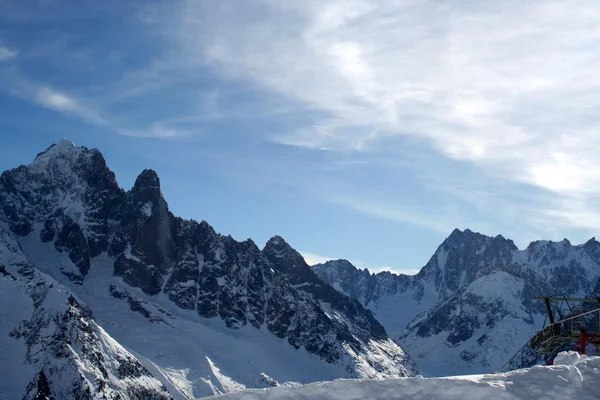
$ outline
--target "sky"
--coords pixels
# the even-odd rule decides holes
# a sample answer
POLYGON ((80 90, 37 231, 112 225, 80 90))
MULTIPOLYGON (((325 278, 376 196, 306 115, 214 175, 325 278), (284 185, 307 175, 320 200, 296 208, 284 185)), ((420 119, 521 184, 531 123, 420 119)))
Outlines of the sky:
POLYGON ((461 1, 419 0, 344 1, 206 0, 139 1, 3 0, 0 4, 0 171, 29 163, 36 154, 62 138, 101 150, 122 187, 129 189, 143 168, 157 170, 165 197, 175 215, 210 222, 217 231, 240 240, 251 238, 261 247, 272 236, 279 233, 311 263, 344 257, 363 269, 416 273, 454 228, 474 230, 488 235, 502 234, 523 249, 531 240, 568 238, 576 245, 595 235, 600 223, 600 1, 461 1))

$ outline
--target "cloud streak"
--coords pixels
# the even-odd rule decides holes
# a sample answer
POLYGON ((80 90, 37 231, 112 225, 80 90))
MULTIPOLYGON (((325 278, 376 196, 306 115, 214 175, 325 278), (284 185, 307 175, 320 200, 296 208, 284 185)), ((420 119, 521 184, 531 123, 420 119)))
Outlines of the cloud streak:
MULTIPOLYGON (((250 7, 246 2, 222 4, 192 1, 184 1, 175 35, 182 50, 189 54, 187 62, 213 66, 225 77, 249 81, 320 111, 320 116, 302 128, 272 137, 277 142, 300 147, 338 151, 371 151, 392 140, 414 138, 428 144, 449 159, 474 165, 487 177, 537 187, 553 197, 552 208, 539 212, 568 226, 594 229, 597 219, 580 215, 599 215, 594 209, 600 192, 600 134, 600 119, 596 112, 600 105, 600 54, 597 44, 600 39, 600 5, 593 2, 531 1, 444 3, 424 0, 413 2, 384 1, 376 3, 357 1, 307 1, 302 3, 263 1, 250 7), (578 205, 577 214, 570 214, 569 205, 578 205)), ((369 213, 382 207, 359 206, 369 213)))
POLYGON ((1 46, 0 47, 0 61, 5 61, 10 60, 17 57, 18 53, 15 51, 5 47, 1 46))
POLYGON ((18 97, 32 102, 45 108, 59 112, 69 117, 76 118, 93 125, 106 127, 122 135, 137 137, 158 138, 165 139, 192 135, 192 132, 181 129, 169 123, 153 123, 143 128, 131 129, 125 124, 116 122, 114 117, 106 117, 101 105, 72 95, 39 83, 31 81, 20 73, 13 70, 0 70, 0 77, 4 78, 4 83, 0 88, 18 97))
POLYGON ((80 101, 66 94, 47 87, 42 87, 36 91, 33 97, 36 102, 44 107, 69 115, 78 117, 87 122, 97 125, 110 125, 110 123, 100 115, 100 114, 95 108, 85 105, 80 101))

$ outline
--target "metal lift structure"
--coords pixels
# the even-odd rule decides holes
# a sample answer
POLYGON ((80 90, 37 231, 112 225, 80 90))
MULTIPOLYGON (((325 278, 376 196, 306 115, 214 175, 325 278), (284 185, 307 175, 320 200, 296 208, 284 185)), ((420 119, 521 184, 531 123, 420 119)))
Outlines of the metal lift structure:
POLYGON ((541 363, 552 364, 554 357, 561 351, 571 350, 592 356, 600 355, 600 298, 539 297, 535 299, 543 301, 546 306, 548 326, 544 321, 544 327, 537 333, 505 364, 499 372, 506 372, 513 369, 528 367, 541 363))
POLYGON ((545 327, 530 339, 529 343, 529 347, 541 355, 551 355, 561 348, 570 343, 574 344, 573 350, 577 350, 582 354, 586 354, 586 350, 589 344, 596 348, 600 343, 600 299, 555 297, 539 297, 538 300, 543 300, 547 309, 549 325, 545 327), (565 316, 561 310, 561 308, 557 308, 557 313, 560 320, 556 321, 556 316, 553 310, 551 302, 562 302, 568 306, 568 312, 565 316), (571 307, 570 303, 577 303, 577 306, 571 307))

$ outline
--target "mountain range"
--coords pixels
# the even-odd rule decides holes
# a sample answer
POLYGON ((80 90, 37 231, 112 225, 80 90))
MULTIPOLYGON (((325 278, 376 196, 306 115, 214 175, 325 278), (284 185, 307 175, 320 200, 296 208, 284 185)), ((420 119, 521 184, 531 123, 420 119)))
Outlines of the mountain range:
MULTIPOLYGON (((385 272, 375 274, 357 268, 345 260, 330 261, 313 267, 320 277, 339 291, 359 301, 372 312, 390 334, 411 356, 424 374, 439 376, 493 372, 499 370, 544 325, 547 313, 544 304, 535 298, 541 296, 595 298, 600 296, 600 243, 593 238, 581 245, 573 245, 566 239, 560 242, 534 241, 525 250, 519 250, 512 241, 501 236, 491 237, 467 230, 461 231, 457 229, 439 246, 427 264, 414 276, 401 275, 385 272)), ((531 366, 516 363, 513 368, 531 366)))
POLYGON ((206 221, 184 220, 173 215, 162 195, 159 176, 152 170, 142 171, 129 191, 121 189, 101 153, 63 140, 37 155, 32 163, 2 173, 0 177, 0 299, 11 306, 0 309, 0 398, 106 399, 186 399, 256 387, 299 384, 338 378, 385 378, 417 374, 416 366, 367 309, 358 301, 340 293, 322 281, 297 252, 279 236, 274 236, 262 250, 251 239, 241 242, 217 233, 206 221))
MULTIPOLYGON (((437 376, 483 373, 499 370, 544 324, 546 309, 536 296, 600 297, 600 243, 594 239, 576 247, 569 242, 536 241, 522 251, 503 236, 490 237, 468 230, 452 232, 418 274, 410 276, 383 272, 374 274, 339 259, 311 267, 281 236, 273 236, 261 249, 250 239, 240 242, 216 232, 207 222, 181 219, 172 214, 162 193, 158 174, 151 169, 142 171, 129 191, 121 188, 101 153, 63 140, 38 154, 31 163, 2 173, 0 177, 0 301, 7 306, 0 308, 0 399, 187 399, 254 388, 295 385, 341 378, 382 379, 422 374, 437 376)), ((510 368, 523 367, 536 360, 522 359, 510 368)))

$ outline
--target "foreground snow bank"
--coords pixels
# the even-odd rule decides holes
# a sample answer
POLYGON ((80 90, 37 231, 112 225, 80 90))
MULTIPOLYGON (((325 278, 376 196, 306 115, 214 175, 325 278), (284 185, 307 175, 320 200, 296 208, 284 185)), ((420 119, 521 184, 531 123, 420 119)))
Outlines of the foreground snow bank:
POLYGON ((576 365, 588 357, 585 355, 581 355, 575 351, 563 351, 558 354, 555 358, 553 362, 554 365, 576 365))
POLYGON ((426 379, 421 377, 393 379, 379 381, 371 380, 338 380, 330 382, 316 383, 298 387, 282 387, 259 390, 251 390, 213 397, 213 399, 229 400, 332 399, 348 400, 359 399, 415 399, 422 400, 437 399, 441 400, 454 399, 468 400, 473 399, 564 399, 575 398, 579 400, 600 399, 600 357, 576 357, 566 352, 559 355, 566 365, 540 366, 501 374, 477 375, 426 379))

